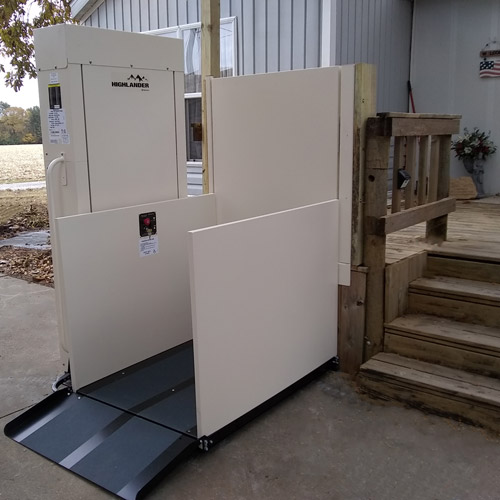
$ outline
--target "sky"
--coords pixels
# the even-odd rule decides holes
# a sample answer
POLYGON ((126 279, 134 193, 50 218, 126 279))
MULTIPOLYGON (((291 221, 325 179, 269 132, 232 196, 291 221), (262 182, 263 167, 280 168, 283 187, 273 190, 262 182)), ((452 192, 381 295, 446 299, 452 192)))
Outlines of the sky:
MULTIPOLYGON (((11 88, 5 86, 4 74, 0 72, 0 101, 6 102, 14 107, 21 107, 26 109, 35 106, 39 106, 38 91, 37 79, 25 79, 23 86, 20 91, 16 92, 11 88)), ((0 63, 3 63, 7 67, 6 60, 0 56, 0 63)))

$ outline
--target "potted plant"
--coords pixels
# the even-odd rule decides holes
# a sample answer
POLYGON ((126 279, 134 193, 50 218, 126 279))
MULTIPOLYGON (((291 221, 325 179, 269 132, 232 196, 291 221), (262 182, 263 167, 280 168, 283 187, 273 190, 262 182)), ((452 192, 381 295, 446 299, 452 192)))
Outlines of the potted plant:
POLYGON ((478 198, 485 196, 483 185, 484 162, 490 155, 494 154, 497 148, 490 138, 490 132, 484 132, 475 127, 471 133, 466 127, 463 136, 459 136, 457 140, 452 141, 451 149, 455 151, 456 157, 463 161, 464 166, 467 172, 471 175, 478 193, 478 198))

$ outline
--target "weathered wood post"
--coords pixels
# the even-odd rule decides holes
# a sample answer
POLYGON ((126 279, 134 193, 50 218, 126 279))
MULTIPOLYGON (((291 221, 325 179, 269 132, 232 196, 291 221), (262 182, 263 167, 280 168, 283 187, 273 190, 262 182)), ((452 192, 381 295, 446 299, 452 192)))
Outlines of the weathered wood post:
MULTIPOLYGON (((444 135, 439 137, 438 169, 436 183, 437 183, 436 196, 436 200, 440 200, 449 197, 450 169, 451 135, 444 135)), ((448 214, 429 220, 426 225, 426 239, 432 243, 441 242, 447 240, 447 230, 448 214)))
POLYGON ((364 198, 365 203, 364 228, 364 265, 368 267, 366 292, 367 298, 366 311, 364 352, 363 356, 365 361, 383 349, 384 321, 384 289, 386 238, 385 234, 378 233, 376 226, 378 219, 387 215, 387 203, 388 171, 390 148, 390 135, 383 135, 382 130, 384 118, 369 118, 367 122, 366 143, 365 181, 364 198))
POLYGON ((359 266, 363 264, 363 218, 365 170, 366 146, 366 127, 367 119, 376 116, 376 66, 364 63, 358 63, 355 67, 354 112, 353 159, 352 216, 352 230, 351 260, 352 266, 359 266))
POLYGON ((201 0, 201 48, 202 52, 201 67, 202 89, 202 171, 203 193, 206 194, 210 192, 209 179, 209 162, 207 128, 207 97, 206 76, 220 77, 220 0, 201 0))
POLYGON ((367 269, 363 266, 363 219, 366 141, 366 123, 368 117, 374 117, 376 113, 376 73, 375 66, 363 63, 355 65, 354 112, 353 151, 353 165, 351 247, 351 287, 339 286, 339 354, 341 371, 355 375, 363 361, 363 352, 365 329, 365 314, 367 269))

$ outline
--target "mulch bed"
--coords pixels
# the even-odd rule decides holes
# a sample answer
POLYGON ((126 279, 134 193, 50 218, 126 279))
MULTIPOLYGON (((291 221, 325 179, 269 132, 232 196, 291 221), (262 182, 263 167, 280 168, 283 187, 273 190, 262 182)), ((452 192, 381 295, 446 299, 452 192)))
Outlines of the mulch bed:
MULTIPOLYGON (((46 250, 26 249, 9 246, 0 247, 0 274, 2 274, 22 279, 30 282, 34 282, 53 287, 54 281, 51 250, 46 250)), ((11 238, 22 232, 48 228, 48 215, 46 206, 35 204, 14 216, 4 223, 0 225, 0 240, 4 239, 11 238)))
POLYGON ((19 278, 29 282, 34 282, 53 287, 54 281, 51 250, 33 250, 29 249, 15 248, 9 246, 0 248, 0 274, 4 274, 13 277, 19 278))

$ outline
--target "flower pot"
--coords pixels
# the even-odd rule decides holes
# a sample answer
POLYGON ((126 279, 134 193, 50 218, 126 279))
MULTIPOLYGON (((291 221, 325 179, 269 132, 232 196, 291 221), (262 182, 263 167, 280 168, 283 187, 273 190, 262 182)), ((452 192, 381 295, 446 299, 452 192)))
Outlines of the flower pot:
POLYGON ((483 198, 485 195, 483 187, 484 164, 484 160, 476 159, 464 158, 463 163, 466 170, 471 176, 477 191, 477 198, 483 198))
POLYGON ((470 158, 463 158, 463 163, 466 170, 468 174, 473 175, 474 165, 475 160, 470 158))

